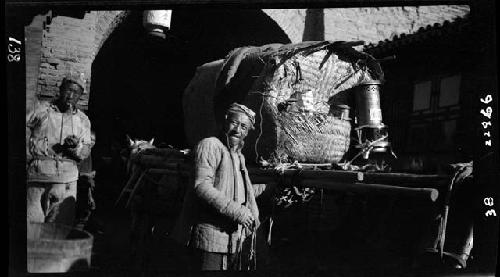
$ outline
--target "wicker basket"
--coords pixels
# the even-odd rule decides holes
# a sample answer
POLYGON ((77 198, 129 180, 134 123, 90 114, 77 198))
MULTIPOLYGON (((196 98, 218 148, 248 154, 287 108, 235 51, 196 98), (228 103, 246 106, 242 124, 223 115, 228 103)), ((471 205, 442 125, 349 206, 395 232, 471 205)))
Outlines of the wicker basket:
POLYGON ((332 116, 321 114, 312 114, 312 115, 297 113, 284 113, 279 118, 279 135, 277 151, 281 151, 287 154, 291 158, 300 162, 325 163, 338 163, 349 148, 351 125, 349 121, 337 119, 332 116))
MULTIPOLYGON (((268 57, 269 61, 265 66, 242 102, 257 113, 257 119, 256 134, 250 135, 247 141, 254 148, 245 150, 245 154, 255 161, 260 157, 267 159, 273 156, 280 157, 284 156, 292 160, 307 163, 338 163, 347 151, 350 144, 351 125, 349 121, 339 119, 329 115, 332 100, 342 92, 346 92, 363 82, 372 80, 373 76, 369 69, 355 66, 344 55, 324 49, 319 49, 309 53, 299 52, 291 56, 283 54, 281 49, 268 57), (311 91, 314 99, 314 110, 310 113, 297 113, 281 112, 278 107, 289 100, 298 91, 311 91)), ((368 60, 372 57, 363 56, 368 60)))
MULTIPOLYGON (((256 128, 255 134, 249 138, 249 141, 255 141, 254 149, 246 149, 245 155, 251 158, 261 157, 268 159, 274 156, 282 159, 287 158, 291 161, 295 161, 311 163, 338 163, 342 158, 349 148, 350 144, 351 125, 350 121, 338 119, 330 115, 319 113, 310 114, 286 112, 282 112, 276 118, 273 124, 263 124, 262 132, 259 125, 256 128)), ((270 115, 263 115, 264 119, 270 115)))
POLYGON ((341 120, 328 115, 332 102, 337 94, 347 91, 364 82, 383 79, 383 73, 377 61, 367 54, 354 50, 349 43, 325 41, 283 45, 270 45, 258 47, 243 47, 232 51, 226 58, 218 75, 215 88, 208 86, 200 81, 195 90, 186 90, 184 99, 186 124, 191 126, 187 133, 192 142, 216 131, 213 122, 212 113, 220 127, 226 110, 231 103, 236 102, 244 104, 256 112, 256 130, 249 133, 244 150, 247 160, 256 162, 259 157, 267 159, 284 155, 293 160, 311 163, 338 163, 347 151, 350 143, 350 122, 341 120), (311 93, 312 109, 306 113, 289 113, 287 109, 283 111, 279 108, 293 99, 296 93, 311 93), (210 126, 210 132, 198 127, 199 125, 210 126), (214 110, 203 114, 202 109, 210 110, 212 102, 214 110), (212 101, 202 101, 208 96, 214 97, 212 101), (188 105, 196 108, 187 109, 188 105), (192 113, 193 117, 186 114, 192 113))

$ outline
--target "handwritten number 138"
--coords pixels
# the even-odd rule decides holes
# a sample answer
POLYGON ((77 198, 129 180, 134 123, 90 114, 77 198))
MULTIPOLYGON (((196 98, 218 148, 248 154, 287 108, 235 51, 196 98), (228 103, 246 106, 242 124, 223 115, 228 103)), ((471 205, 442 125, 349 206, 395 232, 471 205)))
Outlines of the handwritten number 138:
POLYGON ((19 45, 20 46, 21 44, 21 42, 11 37, 9 37, 9 41, 8 48, 9 53, 7 56, 8 61, 11 62, 19 62, 20 60, 20 55, 21 49, 12 44, 12 42, 19 45))

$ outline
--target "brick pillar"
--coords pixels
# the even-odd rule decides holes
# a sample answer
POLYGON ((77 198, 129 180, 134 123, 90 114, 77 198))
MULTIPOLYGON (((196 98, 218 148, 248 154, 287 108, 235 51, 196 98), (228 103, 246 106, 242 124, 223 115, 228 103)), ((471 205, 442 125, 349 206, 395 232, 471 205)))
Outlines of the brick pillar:
POLYGON ((37 102, 36 94, 37 90, 37 83, 39 72, 41 54, 42 36, 43 26, 45 23, 45 19, 47 15, 36 15, 30 25, 25 27, 25 43, 26 47, 25 50, 26 72, 26 114, 30 113, 34 108, 37 102))
POLYGON ((306 11, 303 36, 303 41, 323 41, 325 38, 324 12, 323 9, 307 9, 306 11))

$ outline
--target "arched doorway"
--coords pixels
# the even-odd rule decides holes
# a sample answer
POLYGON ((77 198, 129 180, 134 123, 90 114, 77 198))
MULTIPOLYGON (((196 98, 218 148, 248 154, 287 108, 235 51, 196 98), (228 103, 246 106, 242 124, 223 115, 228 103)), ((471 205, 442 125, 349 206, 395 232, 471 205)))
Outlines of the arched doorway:
POLYGON ((255 9, 223 10, 217 9, 189 9, 174 10, 172 14, 171 31, 172 36, 163 41, 147 35, 142 26, 142 11, 132 11, 114 31, 102 46, 92 65, 92 91, 89 103, 89 115, 98 138, 93 152, 98 156, 112 156, 116 150, 124 147, 126 133, 134 138, 147 139, 155 137, 155 145, 171 145, 184 148, 187 144, 184 135, 182 104, 182 92, 192 77, 197 66, 223 57, 234 48, 249 45, 261 45, 269 43, 290 43, 289 39, 282 29, 261 10, 255 9))

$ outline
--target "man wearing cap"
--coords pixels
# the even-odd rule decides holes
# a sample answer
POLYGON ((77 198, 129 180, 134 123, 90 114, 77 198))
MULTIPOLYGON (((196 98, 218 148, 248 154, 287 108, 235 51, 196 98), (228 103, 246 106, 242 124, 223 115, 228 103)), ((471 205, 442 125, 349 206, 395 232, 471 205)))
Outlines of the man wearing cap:
POLYGON ((188 247, 190 268, 196 270, 237 270, 238 266, 242 242, 252 234, 259 224, 259 213, 255 198, 255 193, 249 178, 241 150, 244 144, 244 140, 248 133, 253 127, 255 119, 255 113, 243 105, 233 103, 226 112, 224 125, 220 136, 202 139, 195 148, 194 161, 194 185, 187 190, 182 210, 172 234, 175 240, 188 247))
POLYGON ((85 88, 85 83, 82 75, 69 74, 62 80, 59 90, 59 95, 52 103, 42 102, 37 107, 27 118, 27 220, 33 222, 52 222, 73 225, 75 214, 75 206, 77 190, 78 171, 77 164, 90 154, 91 139, 90 134, 90 122, 87 116, 81 111, 75 107, 85 88))

